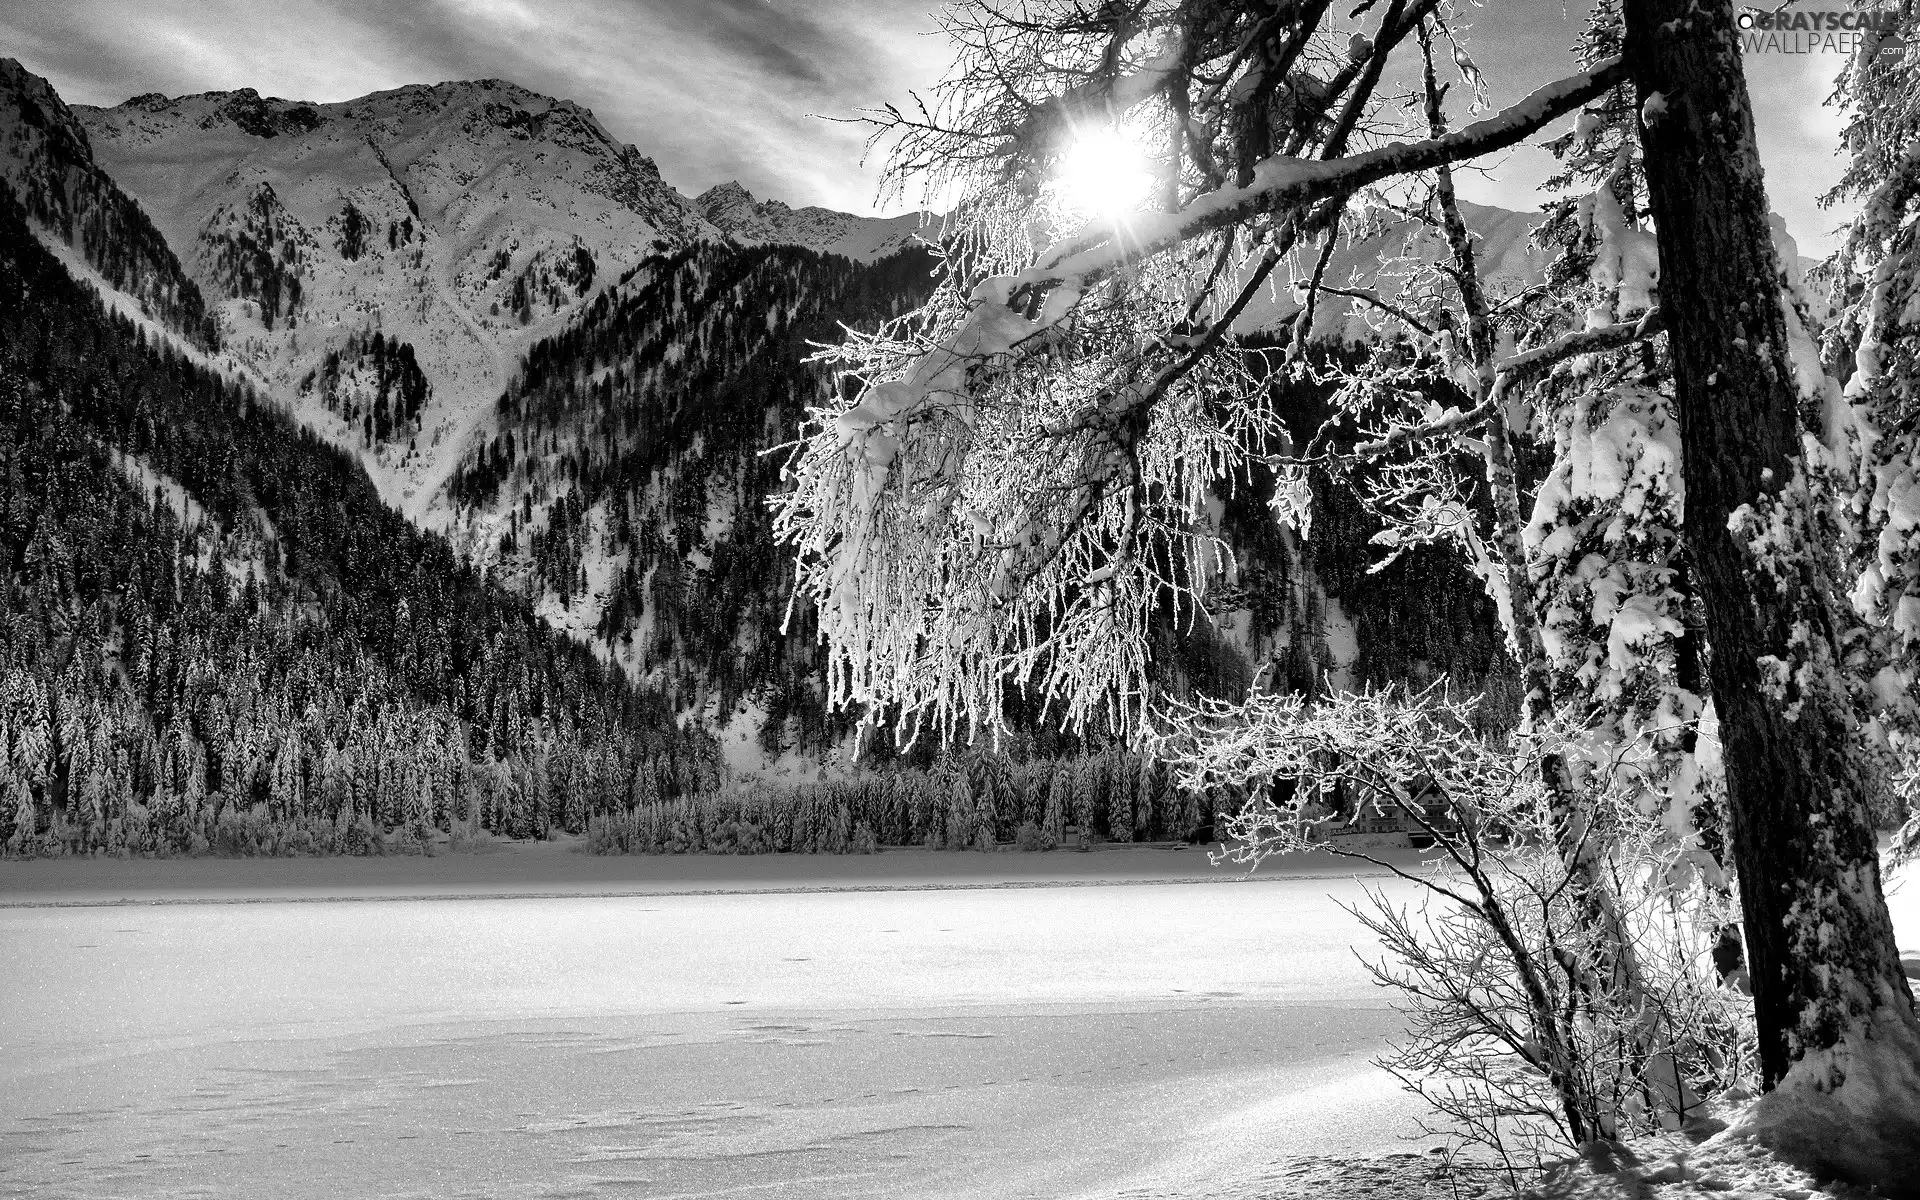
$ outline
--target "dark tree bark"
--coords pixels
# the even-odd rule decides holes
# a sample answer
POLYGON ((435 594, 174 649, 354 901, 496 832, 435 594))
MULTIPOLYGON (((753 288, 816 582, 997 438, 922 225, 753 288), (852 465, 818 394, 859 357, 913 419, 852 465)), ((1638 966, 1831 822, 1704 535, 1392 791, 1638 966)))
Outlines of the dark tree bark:
POLYGON ((1661 259, 1660 303, 1669 331, 1683 449, 1687 536, 1713 654, 1712 691, 1720 726, 1764 1084, 1777 1091, 1756 1107, 1753 1131, 1789 1156, 1820 1170, 1911 1192, 1920 1182, 1920 1035, 1882 892, 1873 823, 1854 752, 1851 708, 1838 675, 1837 592, 1800 466, 1799 394, 1788 356, 1780 278, 1730 0, 1625 0, 1626 54, 1642 104, 1642 142, 1661 259))

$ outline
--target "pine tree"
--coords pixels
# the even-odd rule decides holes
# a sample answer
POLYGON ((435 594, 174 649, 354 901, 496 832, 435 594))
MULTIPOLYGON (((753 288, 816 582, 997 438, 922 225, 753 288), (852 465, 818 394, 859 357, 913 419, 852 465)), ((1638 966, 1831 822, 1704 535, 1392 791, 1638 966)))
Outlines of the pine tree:
POLYGON ((1082 843, 1089 842, 1095 835, 1094 823, 1100 780, 1098 759, 1091 755, 1083 755, 1076 760, 1073 778, 1072 805, 1072 817, 1082 843))
POLYGON ((109 807, 111 791, 107 768, 95 759, 89 762, 78 789, 82 819, 89 848, 106 849, 109 807))
POLYGON ((1157 771, 1153 761, 1142 759, 1137 772, 1134 806, 1141 826, 1148 838, 1158 837, 1164 839, 1167 835, 1167 816, 1164 812, 1155 785, 1157 771))
POLYGON ((1073 803, 1073 782, 1075 776, 1069 760, 1059 760, 1053 766, 1050 785, 1047 790, 1045 807, 1041 822, 1043 830, 1052 836, 1056 842, 1064 840, 1066 815, 1073 803))
POLYGON ((1134 812, 1135 787, 1127 759, 1117 753, 1110 756, 1108 766, 1108 809, 1107 824, 1110 838, 1117 842, 1128 843, 1134 840, 1135 823, 1134 812))
POLYGON ((294 815, 305 815, 306 809, 303 751, 294 731, 290 728, 281 740, 272 763, 269 790, 271 810, 276 817, 282 819, 294 815))
POLYGON ((979 816, 976 810, 974 793, 964 771, 949 768, 950 780, 946 789, 946 801, 941 842, 945 848, 955 850, 965 849, 976 842, 979 829, 979 816))
POLYGON ((4 686, 0 686, 0 703, 5 705, 5 721, 11 735, 9 762, 14 773, 29 785, 43 786, 51 779, 53 764, 53 734, 45 689, 31 672, 15 666, 7 672, 4 686))
POLYGON ((977 849, 992 849, 998 840, 998 828, 1003 801, 996 783, 996 772, 989 770, 982 773, 979 785, 974 795, 975 828, 970 839, 977 849))
POLYGON ((426 766, 417 754, 408 756, 395 772, 404 798, 403 820, 405 829, 413 838, 423 840, 430 836, 433 824, 432 781, 426 766))
POLYGON ((9 810, 13 829, 7 843, 8 850, 15 855, 27 853, 35 844, 38 822, 31 791, 25 780, 7 764, 0 763, 0 804, 9 810))
POLYGON ((649 758, 639 760, 634 770, 629 797, 629 805, 635 807, 648 807, 658 802, 660 798, 654 761, 649 758))

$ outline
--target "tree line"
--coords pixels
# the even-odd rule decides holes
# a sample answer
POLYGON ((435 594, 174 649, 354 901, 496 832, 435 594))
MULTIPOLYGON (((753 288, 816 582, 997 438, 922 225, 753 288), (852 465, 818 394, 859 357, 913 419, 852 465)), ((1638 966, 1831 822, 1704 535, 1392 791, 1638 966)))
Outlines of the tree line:
POLYGON ((1175 787, 1167 768, 1132 753, 1110 751, 1020 762, 990 753, 943 756, 934 766, 809 783, 730 783, 676 799, 648 795, 619 810, 589 819, 589 847, 597 853, 863 853, 885 846, 956 850, 992 850, 1008 843, 1025 850, 1186 839, 1211 829, 1217 812, 1233 811, 1246 798, 1229 788, 1202 793, 1175 787))

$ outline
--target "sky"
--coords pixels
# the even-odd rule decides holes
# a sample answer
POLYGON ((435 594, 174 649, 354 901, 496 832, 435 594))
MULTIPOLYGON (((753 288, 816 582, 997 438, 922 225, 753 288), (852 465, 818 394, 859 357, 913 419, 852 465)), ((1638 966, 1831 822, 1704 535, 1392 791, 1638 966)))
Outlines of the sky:
MULTIPOLYGON (((611 132, 655 159, 667 181, 689 195, 736 178, 757 196, 873 214, 878 164, 862 166, 864 129, 835 121, 937 82, 948 58, 933 15, 938 0, 11 0, 0 7, 0 51, 50 79, 67 101, 111 106, 139 93, 181 94, 252 87, 265 95, 327 103, 412 83, 497 77, 588 106, 611 132)), ((1836 53, 1750 55, 1748 67, 1770 196, 1807 254, 1827 249, 1838 218, 1814 203, 1838 175, 1837 116, 1821 104, 1842 61, 1836 53)), ((1582 0, 1488 0, 1459 6, 1470 50, 1494 87, 1495 104, 1510 100, 1572 68, 1568 49, 1589 8, 1582 0)), ((1550 161, 1543 152, 1525 147, 1489 164, 1488 173, 1461 181, 1467 198, 1517 209, 1533 208, 1550 161)))

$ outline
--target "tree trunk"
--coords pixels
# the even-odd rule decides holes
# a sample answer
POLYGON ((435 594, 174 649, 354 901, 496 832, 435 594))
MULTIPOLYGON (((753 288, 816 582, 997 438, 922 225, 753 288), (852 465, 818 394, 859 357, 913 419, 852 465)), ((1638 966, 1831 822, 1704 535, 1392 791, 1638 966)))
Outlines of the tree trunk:
POLYGON ((1873 827, 1852 744, 1851 714, 1835 668, 1834 585, 1799 464, 1798 403, 1752 118, 1730 0, 1626 0, 1626 53, 1641 99, 1641 135, 1661 258, 1660 305, 1667 318, 1682 439, 1687 533, 1713 654, 1712 691, 1720 725, 1764 1085, 1775 1093, 1756 1106, 1749 1131, 1805 1165, 1912 1195, 1920 1179, 1920 1034, 1883 897, 1873 827))

